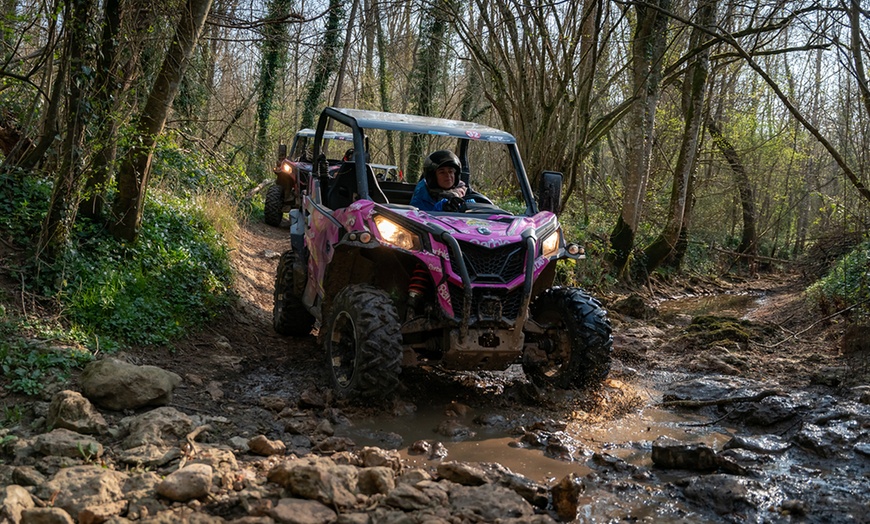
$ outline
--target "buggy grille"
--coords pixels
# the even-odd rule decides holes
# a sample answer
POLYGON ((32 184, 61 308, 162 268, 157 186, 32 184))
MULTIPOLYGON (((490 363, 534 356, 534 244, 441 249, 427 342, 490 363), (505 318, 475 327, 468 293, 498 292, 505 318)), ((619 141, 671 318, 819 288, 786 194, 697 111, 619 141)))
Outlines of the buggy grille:
MULTIPOLYGON (((492 320, 499 321, 503 318, 512 321, 519 317, 523 295, 523 287, 520 286, 512 290, 485 288, 474 288, 472 294, 471 317, 475 320, 492 320), (493 300, 499 301, 501 308, 501 318, 481 318, 486 316, 486 308, 485 303, 493 300)), ((455 317, 461 317, 464 303, 464 292, 461 286, 450 284, 449 286, 451 303, 453 307, 455 317)))
MULTIPOLYGON (((485 283, 505 284, 524 274, 525 270, 525 262, 526 248, 524 243, 508 245, 494 248, 490 248, 466 242, 459 242, 471 282, 476 284, 485 283)), ((462 273, 451 258, 451 267, 456 274, 462 273)))

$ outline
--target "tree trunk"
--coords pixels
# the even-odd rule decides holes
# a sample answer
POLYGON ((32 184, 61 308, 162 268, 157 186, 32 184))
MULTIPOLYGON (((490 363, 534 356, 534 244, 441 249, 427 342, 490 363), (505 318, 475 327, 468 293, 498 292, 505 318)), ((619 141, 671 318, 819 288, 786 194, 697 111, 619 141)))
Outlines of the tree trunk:
POLYGON ((353 0, 350 13, 348 18, 344 44, 337 76, 333 101, 333 106, 340 106, 342 97, 344 80, 351 47, 352 32, 358 6, 359 0, 353 0))
MULTIPOLYGON (((702 51, 696 54, 686 69, 683 90, 682 108, 685 115, 685 126, 674 175, 666 225, 658 237, 644 251, 645 272, 648 276, 670 255, 680 238, 688 199, 693 197, 688 192, 689 180, 695 168, 707 84, 709 60, 709 47, 705 47, 702 51)), ((698 11, 698 25, 693 29, 689 47, 690 51, 701 46, 707 35, 714 28, 716 7, 715 0, 705 0, 700 3, 698 11)))
POLYGON ((338 67, 337 61, 338 51, 341 44, 339 36, 339 28, 345 15, 343 0, 330 0, 329 11, 324 35, 314 67, 314 75, 309 82, 306 96, 303 107, 301 127, 306 128, 314 127, 315 117, 319 111, 321 102, 331 77, 338 67))
POLYGON ((96 149, 91 171, 86 183, 82 202, 79 206, 79 213, 94 220, 102 217, 105 204, 106 186, 110 178, 109 174, 116 158, 116 136, 119 124, 118 120, 111 114, 119 94, 121 80, 116 76, 117 42, 121 24, 120 0, 105 0, 103 12, 103 31, 101 36, 99 57, 95 78, 95 91, 92 97, 95 115, 94 119, 99 123, 95 140, 96 149))
POLYGON ((69 23, 64 52, 65 60, 69 65, 70 77, 66 107, 66 117, 65 134, 61 150, 61 163, 54 185, 48 211, 41 231, 37 249, 38 257, 44 262, 52 264, 61 256, 68 245, 75 219, 80 196, 82 181, 82 153, 84 142, 87 109, 84 98, 88 83, 85 64, 85 49, 87 37, 87 23, 92 5, 90 0, 75 0, 66 6, 71 12, 66 12, 64 17, 69 23))
POLYGON ((731 167, 738 190, 741 202, 743 224, 741 241, 738 248, 738 252, 754 256, 757 252, 756 216, 755 205, 752 187, 747 173, 736 150, 723 135, 720 125, 711 118, 706 121, 706 126, 716 145, 731 167))
POLYGON ((117 238, 133 242, 137 239, 140 230, 153 152, 158 134, 163 130, 171 105, 207 17, 212 0, 187 0, 170 46, 143 110, 138 119, 133 143, 122 159, 117 181, 118 193, 114 202, 112 232, 117 238))
MULTIPOLYGON (((448 29, 445 0, 437 0, 422 14, 423 20, 420 31, 419 42, 419 52, 411 75, 412 81, 417 88, 413 95, 415 102, 415 113, 419 115, 430 116, 434 114, 436 93, 441 84, 441 80, 443 76, 443 63, 442 56, 445 45, 445 36, 448 29)), ((412 138, 408 156, 406 176, 409 182, 416 182, 421 173, 425 147, 423 135, 415 134, 412 138)))
POLYGON ((655 114, 660 92, 662 64, 667 34, 668 18, 661 10, 666 11, 670 6, 669 0, 656 0, 657 9, 643 4, 636 5, 637 25, 632 41, 632 74, 633 92, 637 98, 631 110, 629 128, 632 132, 627 151, 628 160, 624 177, 622 210, 611 235, 611 250, 608 258, 618 275, 623 274, 634 246, 635 237, 641 217, 649 175, 654 135, 655 114))
POLYGON ((254 180, 266 178, 267 152, 268 147, 267 140, 269 118, 272 112, 274 95, 277 81, 283 73, 287 60, 289 36, 289 28, 287 22, 276 22, 287 17, 292 7, 292 0, 272 0, 267 3, 269 22, 265 24, 260 68, 259 91, 259 97, 257 105, 257 135, 256 152, 253 159, 249 159, 249 172, 254 180))
MULTIPOLYGON (((381 6, 380 2, 374 2, 373 10, 376 35, 376 42, 378 53, 378 87, 381 111, 387 112, 391 112, 390 97, 390 88, 387 70, 387 52, 382 20, 381 19, 381 6)), ((397 158, 392 132, 387 131, 386 135, 387 139, 388 154, 388 158, 393 159, 397 158)))

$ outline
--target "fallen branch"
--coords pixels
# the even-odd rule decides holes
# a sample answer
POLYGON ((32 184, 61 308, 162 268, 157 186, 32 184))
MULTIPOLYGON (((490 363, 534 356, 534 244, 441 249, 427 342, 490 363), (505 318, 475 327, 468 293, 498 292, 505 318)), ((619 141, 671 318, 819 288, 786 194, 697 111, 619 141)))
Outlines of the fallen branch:
POLYGON ((187 461, 195 456, 198 452, 195 442, 196 437, 203 432, 211 429, 211 425, 206 424, 196 428, 185 437, 186 442, 181 447, 182 457, 179 463, 178 469, 182 469, 186 465, 187 461))
POLYGON ((244 198, 245 201, 251 200, 255 195, 261 191, 268 185, 274 181, 271 179, 267 178, 260 183, 254 188, 247 193, 244 198))
POLYGON ((714 246, 710 246, 716 251, 732 256, 740 258, 746 258, 766 262, 786 264, 791 264, 795 262, 789 260, 770 257, 755 254, 743 253, 738 252, 721 248, 714 246))
POLYGON ((776 343, 771 345, 767 345, 755 342, 752 343, 764 349, 773 349, 792 338, 795 338, 810 330, 820 323, 824 322, 834 317, 847 312, 856 307, 865 303, 870 302, 870 299, 865 299, 839 311, 820 319, 801 331, 792 334, 776 343))
POLYGON ((674 400, 661 402, 658 406, 667 407, 701 408, 712 406, 722 406, 740 402, 757 402, 771 396, 786 396, 784 392, 777 390, 765 390, 755 395, 747 396, 732 397, 720 399, 694 400, 674 400))

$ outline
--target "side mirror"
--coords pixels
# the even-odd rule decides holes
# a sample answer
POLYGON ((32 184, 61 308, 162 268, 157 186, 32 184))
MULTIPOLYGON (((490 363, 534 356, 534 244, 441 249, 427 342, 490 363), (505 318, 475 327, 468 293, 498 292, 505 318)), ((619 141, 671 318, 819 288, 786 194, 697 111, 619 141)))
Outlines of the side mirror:
POLYGON ((285 144, 280 144, 278 147, 278 157, 279 161, 282 160, 287 157, 287 145, 285 144))
POLYGON ((555 214, 560 214, 562 181, 563 177, 562 173, 551 171, 543 171, 540 177, 538 193, 537 197, 540 210, 545 211, 549 211, 555 214))

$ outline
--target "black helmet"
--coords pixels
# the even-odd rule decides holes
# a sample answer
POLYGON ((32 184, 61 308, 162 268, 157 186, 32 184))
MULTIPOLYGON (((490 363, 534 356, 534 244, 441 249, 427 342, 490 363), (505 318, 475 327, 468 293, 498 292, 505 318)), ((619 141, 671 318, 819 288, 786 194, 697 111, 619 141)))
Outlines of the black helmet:
POLYGON ((450 151, 446 150, 439 150, 433 152, 425 158, 423 166, 423 175, 431 189, 437 187, 436 172, 438 168, 446 166, 451 166, 455 168, 454 183, 452 187, 456 187, 459 182, 459 176, 461 169, 461 164, 457 155, 450 151))

